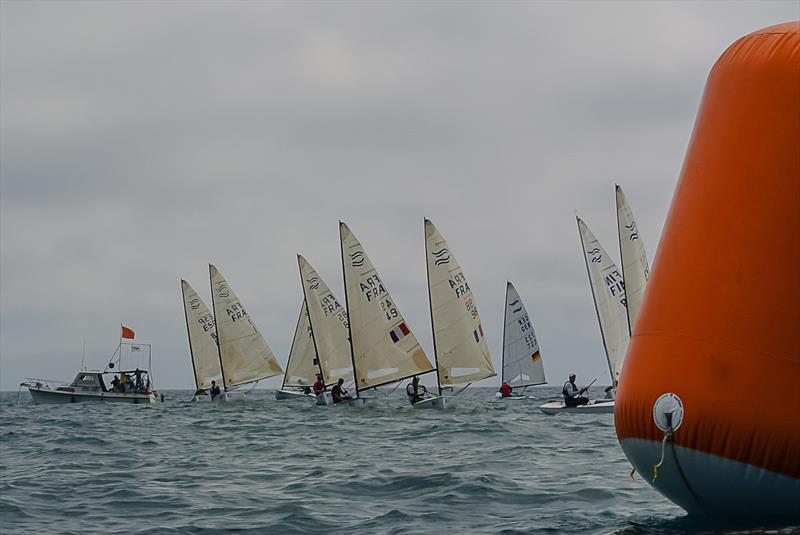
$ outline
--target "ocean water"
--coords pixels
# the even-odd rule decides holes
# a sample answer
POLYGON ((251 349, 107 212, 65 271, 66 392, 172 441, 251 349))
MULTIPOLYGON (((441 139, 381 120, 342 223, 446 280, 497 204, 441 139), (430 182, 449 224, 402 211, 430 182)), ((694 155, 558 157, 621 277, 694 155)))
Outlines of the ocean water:
POLYGON ((321 408, 304 402, 275 401, 273 390, 253 390, 246 404, 215 405, 190 402, 191 391, 166 391, 166 402, 150 406, 114 404, 34 405, 28 393, 0 393, 0 533, 329 533, 559 533, 563 534, 792 533, 798 529, 790 526, 727 526, 690 518, 646 484, 639 475, 629 478, 630 467, 616 440, 612 415, 542 415, 536 406, 557 397, 558 388, 536 388, 530 401, 499 402, 491 389, 474 388, 461 393, 460 407, 449 411, 416 411, 407 406, 401 391, 387 392, 374 409, 321 408))

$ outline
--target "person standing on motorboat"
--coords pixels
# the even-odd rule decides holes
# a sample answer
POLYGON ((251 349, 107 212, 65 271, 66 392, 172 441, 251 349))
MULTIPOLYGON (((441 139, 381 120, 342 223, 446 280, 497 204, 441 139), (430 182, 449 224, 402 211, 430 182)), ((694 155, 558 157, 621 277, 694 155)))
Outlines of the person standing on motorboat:
POLYGON ((588 387, 578 389, 575 383, 576 379, 576 374, 569 374, 569 380, 564 385, 562 391, 564 398, 565 405, 568 407, 574 407, 589 404, 589 398, 581 395, 587 391, 588 387))
POLYGON ((418 402, 423 400, 428 393, 427 388, 423 385, 419 385, 419 378, 416 376, 414 376, 411 383, 408 384, 406 388, 406 393, 412 405, 418 402))
POLYGON ((317 379, 313 386, 313 391, 314 395, 318 396, 325 391, 325 383, 321 374, 317 374, 317 379))
POLYGON ((212 400, 218 396, 221 395, 221 390, 219 386, 217 385, 215 380, 212 380, 210 392, 211 398, 212 400))
POLYGON ((513 388, 507 383, 509 382, 505 381, 504 381, 501 386, 499 391, 501 395, 502 398, 509 397, 511 396, 513 388))
POLYGON ((332 388, 331 393, 334 405, 343 401, 347 401, 352 399, 348 392, 343 388, 344 378, 339 378, 336 385, 332 388))

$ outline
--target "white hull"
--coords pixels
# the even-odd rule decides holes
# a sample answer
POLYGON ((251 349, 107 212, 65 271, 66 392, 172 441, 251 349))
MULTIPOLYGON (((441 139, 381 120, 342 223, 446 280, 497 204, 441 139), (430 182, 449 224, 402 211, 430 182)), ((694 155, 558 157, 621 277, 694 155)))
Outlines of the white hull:
POLYGON ((155 394, 135 393, 96 392, 73 392, 58 390, 53 390, 44 388, 28 387, 35 404, 66 404, 84 402, 107 402, 141 404, 148 404, 157 402, 155 394))
POLYGON ((565 402, 553 402, 545 404, 539 407, 542 412, 546 414, 552 415, 564 413, 591 414, 614 414, 615 400, 590 400, 589 404, 572 407, 566 407, 565 402))
POLYGON ((333 401, 331 393, 328 391, 326 391, 316 397, 316 405, 322 406, 333 405, 333 401))
POLYGON ((240 403, 246 401, 246 394, 243 392, 232 391, 228 391, 220 394, 212 399, 212 403, 240 403))
POLYGON ((452 397, 437 396, 424 399, 411 405, 415 409, 450 409, 454 408, 458 405, 452 397))
POLYGON ((338 407, 363 408, 367 406, 369 402, 369 398, 353 398, 355 399, 343 401, 337 404, 334 404, 334 406, 338 407))
POLYGON ((302 391, 298 390, 278 389, 275 393, 275 400, 312 400, 317 398, 312 394, 306 394, 302 391))
POLYGON ((498 400, 507 401, 527 400, 530 397, 523 395, 512 394, 511 396, 503 397, 498 391, 495 396, 498 400))

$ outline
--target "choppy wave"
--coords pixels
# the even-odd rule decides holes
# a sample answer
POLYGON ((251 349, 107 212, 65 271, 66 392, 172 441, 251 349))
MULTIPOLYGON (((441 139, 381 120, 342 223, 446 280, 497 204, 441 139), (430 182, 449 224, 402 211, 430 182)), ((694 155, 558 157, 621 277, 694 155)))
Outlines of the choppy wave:
MULTIPOLYGON (((148 407, 111 404, 33 405, 26 393, 17 406, 17 393, 0 393, 0 532, 95 533, 364 533, 568 533, 603 534, 754 533, 761 528, 707 524, 688 517, 639 478, 630 480, 628 463, 617 443, 611 415, 548 417, 537 411, 537 405, 556 396, 557 389, 534 389, 534 399, 523 402, 498 402, 490 389, 467 390, 458 409, 444 412, 410 410, 399 391, 382 400, 376 409, 342 410, 274 400, 270 390, 254 390, 246 404, 221 406, 190 402, 191 392, 167 392, 167 402, 148 407)), ((774 533, 793 533, 795 528, 778 525, 774 533)))

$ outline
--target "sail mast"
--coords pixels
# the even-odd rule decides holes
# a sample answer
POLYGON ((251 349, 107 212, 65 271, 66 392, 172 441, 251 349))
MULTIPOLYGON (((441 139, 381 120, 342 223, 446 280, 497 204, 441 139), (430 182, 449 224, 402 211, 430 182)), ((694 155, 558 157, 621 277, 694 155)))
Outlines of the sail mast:
MULTIPOLYGON (((353 376, 357 399, 359 396, 358 376, 357 372, 354 353, 352 331, 352 322, 349 317, 348 318, 348 335, 353 371, 353 376)), ((345 305, 348 311, 348 316, 350 309, 347 285, 348 287, 345 269, 345 263, 342 234, 342 221, 339 221, 340 239, 340 246, 342 266, 345 300, 345 305)))
MULTIPOLYGON (((224 390, 227 391, 227 382, 225 376, 223 361, 221 351, 221 342, 219 336, 219 332, 217 329, 217 337, 216 342, 219 359, 223 385, 224 390)), ((216 330, 218 324, 216 314, 215 294, 213 286, 212 276, 211 269, 213 264, 209 264, 209 279, 211 288, 212 304, 212 313, 214 316, 214 324, 216 330)))
POLYGON ((308 310, 308 299, 303 278, 302 267, 301 269, 300 261, 301 255, 297 255, 299 273, 301 278, 301 285, 306 305, 306 313, 308 317, 308 321, 317 362, 317 365, 324 384, 325 383, 324 374, 321 363, 322 360, 319 353, 316 342, 316 337, 314 333, 313 321, 312 321, 310 312, 308 310))
POLYGON ((505 372, 505 355, 507 320, 507 312, 509 307, 508 304, 510 281, 507 281, 507 285, 506 289, 504 305, 503 333, 502 337, 503 345, 502 343, 501 362, 501 383, 506 381, 505 372))
POLYGON ((429 298, 429 309, 431 320, 431 330, 433 342, 434 354, 434 364, 436 372, 438 395, 442 396, 442 390, 438 360, 438 354, 436 344, 436 340, 432 301, 430 275, 430 271, 428 259, 428 244, 426 226, 427 218, 424 218, 423 227, 425 239, 426 274, 429 298))
MULTIPOLYGON (((627 280, 625 268, 625 259, 623 255, 622 244, 623 237, 622 234, 621 223, 619 215, 620 206, 619 201, 619 196, 615 194, 615 203, 617 214, 618 243, 620 256, 621 268, 623 283, 626 289, 626 301, 627 299, 627 280)), ((629 336, 632 335, 632 327, 630 313, 630 307, 626 305, 626 316, 629 336)), ((620 191, 620 186, 615 183, 615 192, 620 191)))
MULTIPOLYGON (((190 332, 185 291, 184 288, 184 284, 185 280, 181 279, 181 290, 184 307, 184 312, 187 330, 187 336, 189 343, 190 355, 192 364, 196 387, 196 392, 200 390, 200 385, 198 380, 197 373, 194 356, 193 346, 192 341, 192 337, 190 332)), ((212 296, 213 298, 213 291, 212 296)))
POLYGON ((595 296, 594 285, 588 263, 588 254, 585 247, 583 236, 580 226, 581 220, 580 218, 576 216, 576 220, 579 228, 579 235, 588 277, 594 305, 601 333, 601 339, 603 340, 604 350, 605 351, 611 379, 612 379, 612 386, 616 387, 617 382, 615 379, 607 346, 605 333, 603 328, 599 310, 597 305, 597 301, 595 296))

